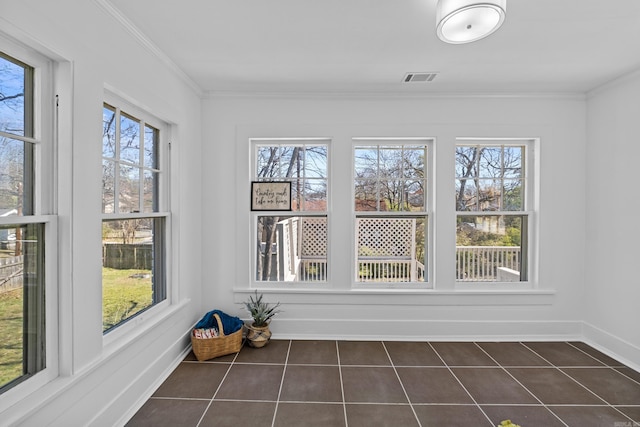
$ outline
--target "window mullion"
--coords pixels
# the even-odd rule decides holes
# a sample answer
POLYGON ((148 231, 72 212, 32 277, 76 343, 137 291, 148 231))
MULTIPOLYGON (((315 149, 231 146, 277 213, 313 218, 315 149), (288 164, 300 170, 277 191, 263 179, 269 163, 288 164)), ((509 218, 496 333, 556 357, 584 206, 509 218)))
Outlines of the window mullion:
POLYGON ((117 214, 120 212, 119 206, 120 192, 120 146, 120 137, 121 127, 120 110, 118 106, 114 108, 115 119, 114 152, 114 203, 113 212, 117 214))
POLYGON ((139 123, 140 131, 139 129, 140 138, 139 151, 138 174, 138 208, 139 212, 144 212, 144 156, 145 134, 145 123, 142 119, 139 123))

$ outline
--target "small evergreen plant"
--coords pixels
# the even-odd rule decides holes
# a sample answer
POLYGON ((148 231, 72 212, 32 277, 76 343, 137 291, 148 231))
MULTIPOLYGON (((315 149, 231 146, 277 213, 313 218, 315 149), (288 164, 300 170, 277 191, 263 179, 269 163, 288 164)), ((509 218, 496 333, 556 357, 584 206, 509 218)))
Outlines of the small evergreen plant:
POLYGON ((248 301, 244 302, 245 307, 250 314, 254 321, 252 326, 260 327, 267 326, 273 316, 274 316, 282 311, 277 309, 280 305, 279 302, 273 305, 263 301, 263 294, 258 294, 255 290, 255 296, 251 295, 248 301))

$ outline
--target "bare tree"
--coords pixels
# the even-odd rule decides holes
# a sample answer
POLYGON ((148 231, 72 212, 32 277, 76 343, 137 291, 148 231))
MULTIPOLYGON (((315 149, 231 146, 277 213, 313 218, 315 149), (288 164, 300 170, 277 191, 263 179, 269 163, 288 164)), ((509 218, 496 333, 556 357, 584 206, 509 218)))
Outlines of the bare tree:
MULTIPOLYGON (((259 146, 257 154, 256 175, 258 179, 266 181, 290 181, 292 185, 292 211, 322 210, 326 203, 327 148, 323 145, 302 144, 296 145, 285 145, 259 146)), ((267 281, 272 277, 276 266, 274 262, 274 249, 276 245, 278 223, 283 220, 284 216, 262 216, 258 217, 256 279, 267 281)))
MULTIPOLYGON (((0 162, 3 166, 0 170, 0 208, 9 209, 16 209, 18 215, 22 215, 24 207, 25 164, 27 153, 32 147, 25 142, 2 135, 0 139, 0 162)), ((8 134, 13 134, 19 136, 25 136, 25 68, 0 56, 0 130, 8 134)), ((19 256, 22 252, 21 240, 21 230, 19 226, 16 230, 16 237, 15 254, 19 256)))

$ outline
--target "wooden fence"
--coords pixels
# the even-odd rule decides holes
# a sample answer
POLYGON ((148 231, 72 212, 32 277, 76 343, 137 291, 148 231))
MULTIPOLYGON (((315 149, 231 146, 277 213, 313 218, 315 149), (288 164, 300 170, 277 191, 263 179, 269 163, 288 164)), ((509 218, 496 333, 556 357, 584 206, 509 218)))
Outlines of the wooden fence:
POLYGON ((11 256, 9 257, 4 257, 0 258, 0 293, 12 290, 23 286, 24 256, 11 256))
POLYGON ((152 243, 138 244, 105 243, 103 245, 103 266, 116 269, 127 269, 150 270, 152 269, 153 256, 152 243))

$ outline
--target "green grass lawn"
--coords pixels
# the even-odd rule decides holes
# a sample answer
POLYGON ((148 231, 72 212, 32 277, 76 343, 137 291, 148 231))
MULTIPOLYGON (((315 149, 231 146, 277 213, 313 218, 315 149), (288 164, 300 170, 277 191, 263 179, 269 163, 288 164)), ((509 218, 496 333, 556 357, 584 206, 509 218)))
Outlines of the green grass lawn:
POLYGON ((0 387, 22 375, 23 329, 23 306, 22 289, 18 289, 7 292, 0 293, 0 387))
MULTIPOLYGON (((147 308, 152 304, 152 283, 149 270, 120 270, 103 268, 103 331, 147 308), (140 278, 130 277, 134 275, 146 275, 150 276, 140 278)), ((18 289, 0 294, 0 387, 22 375, 23 331, 23 308, 22 289, 18 289)))
POLYGON ((153 295, 151 273, 149 270, 120 270, 109 268, 103 268, 103 331, 108 329, 151 305, 153 295), (148 277, 138 278, 133 275, 148 275, 148 277))

